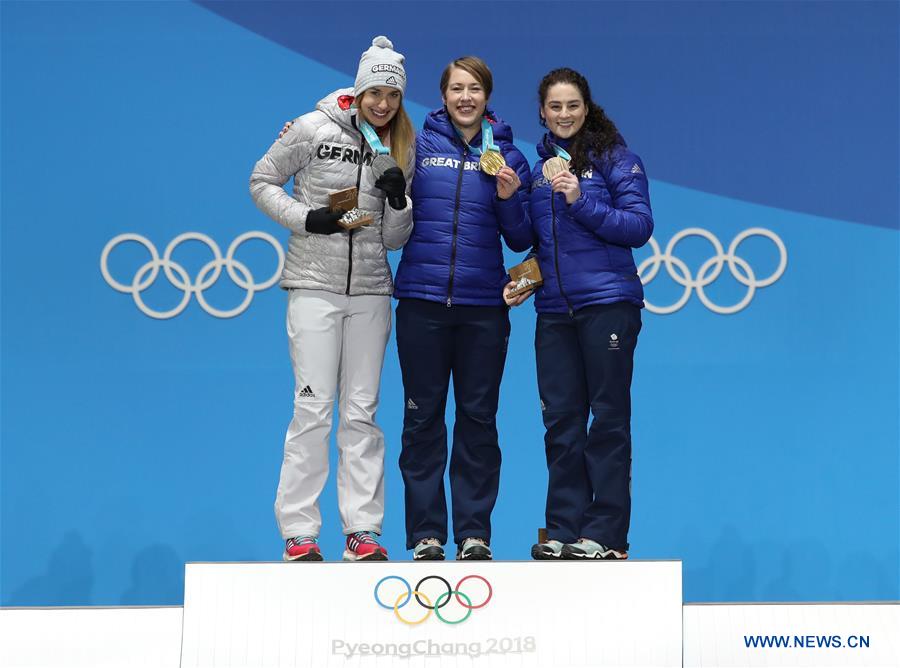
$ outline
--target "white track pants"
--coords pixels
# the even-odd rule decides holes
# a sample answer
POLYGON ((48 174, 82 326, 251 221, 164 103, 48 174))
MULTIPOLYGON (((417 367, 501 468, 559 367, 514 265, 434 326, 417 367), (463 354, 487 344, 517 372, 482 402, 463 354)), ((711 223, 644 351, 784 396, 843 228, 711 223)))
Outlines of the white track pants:
POLYGON ((287 327, 295 379, 294 413, 286 437, 280 479, 275 502, 275 514, 283 538, 319 534, 321 523, 318 499, 327 479, 329 467, 329 441, 335 399, 339 391, 337 443, 339 451, 337 478, 338 501, 344 534, 366 530, 381 532, 384 507, 384 437, 375 420, 384 355, 391 326, 390 296, 345 296, 324 291, 295 289, 289 292, 287 327))

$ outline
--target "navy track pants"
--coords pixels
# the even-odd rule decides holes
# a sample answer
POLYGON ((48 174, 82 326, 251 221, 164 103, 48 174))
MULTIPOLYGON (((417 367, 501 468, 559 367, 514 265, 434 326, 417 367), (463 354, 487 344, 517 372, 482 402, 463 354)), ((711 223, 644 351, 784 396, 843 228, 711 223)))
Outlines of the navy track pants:
POLYGON ((548 537, 566 543, 585 537, 611 548, 626 550, 631 510, 630 480, 631 472, 630 392, 633 368, 633 356, 641 326, 641 313, 638 307, 625 302, 584 307, 573 314, 538 314, 535 341, 538 383, 545 429, 545 445, 549 474, 546 514, 548 537), (589 413, 594 418, 588 428, 589 413))
POLYGON ((478 537, 491 541, 490 518, 498 493, 501 456, 496 425, 496 416, 510 328, 507 306, 447 306, 443 303, 414 299, 401 299, 396 310, 396 335, 406 403, 405 407, 400 466, 405 485, 407 549, 423 538, 434 537, 445 543, 448 535, 448 516, 444 485, 444 476, 448 458, 445 413, 449 382, 452 373, 456 411, 449 471, 453 519, 454 542, 461 543, 465 538, 478 537))

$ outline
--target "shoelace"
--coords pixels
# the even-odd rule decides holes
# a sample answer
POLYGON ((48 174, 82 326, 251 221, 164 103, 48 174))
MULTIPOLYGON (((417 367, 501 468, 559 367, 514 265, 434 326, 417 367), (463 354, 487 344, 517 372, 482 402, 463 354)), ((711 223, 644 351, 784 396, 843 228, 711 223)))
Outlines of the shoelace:
POLYGON ((317 538, 312 536, 300 536, 289 539, 294 545, 299 546, 307 545, 312 544, 317 544, 317 538))
POLYGON ((435 538, 427 538, 419 542, 420 545, 427 546, 434 546, 441 547, 441 544, 439 540, 435 538))
POLYGON ((366 531, 360 531, 349 535, 347 543, 349 548, 352 550, 356 550, 361 544, 366 544, 380 546, 375 537, 374 532, 366 531))

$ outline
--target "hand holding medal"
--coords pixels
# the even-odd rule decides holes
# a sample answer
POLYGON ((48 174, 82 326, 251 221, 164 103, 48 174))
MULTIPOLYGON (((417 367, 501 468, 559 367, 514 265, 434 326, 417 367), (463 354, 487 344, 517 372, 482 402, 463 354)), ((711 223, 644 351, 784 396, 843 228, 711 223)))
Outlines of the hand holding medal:
POLYGON ((521 181, 515 171, 508 166, 504 165, 498 172, 496 176, 497 186, 497 197, 502 200, 509 199, 521 185, 521 181))
POLYGON ((580 197, 581 193, 579 181, 577 177, 569 171, 570 154, 562 148, 554 144, 550 144, 557 155, 546 160, 542 168, 542 174, 550 182, 553 192, 559 192, 564 194, 567 204, 572 204, 580 197))
POLYGON ((580 197, 581 192, 578 178, 570 172, 567 171, 556 174, 551 180, 551 187, 554 192, 563 193, 566 199, 567 204, 572 204, 580 197))
POLYGON ((406 199, 405 192, 407 184, 404 174, 393 158, 389 155, 379 154, 373 159, 372 170, 375 177, 374 185, 385 192, 389 205, 396 210, 400 210, 406 207, 406 199))
POLYGON ((374 185, 385 192, 390 206, 396 210, 406 208, 406 199, 405 195, 406 181, 401 169, 390 153, 390 149, 384 146, 373 127, 364 119, 360 119, 359 128, 369 145, 375 153, 371 166, 374 180, 374 185))

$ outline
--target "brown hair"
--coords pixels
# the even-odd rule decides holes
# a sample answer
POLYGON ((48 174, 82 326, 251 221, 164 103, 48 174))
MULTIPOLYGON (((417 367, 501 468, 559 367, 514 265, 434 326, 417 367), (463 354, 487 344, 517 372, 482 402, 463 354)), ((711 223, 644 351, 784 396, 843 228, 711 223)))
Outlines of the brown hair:
MULTIPOLYGON (((592 100, 590 88, 586 78, 578 72, 570 68, 559 68, 551 71, 543 77, 537 89, 541 107, 545 104, 550 87, 557 84, 568 84, 573 86, 579 91, 586 109, 586 118, 583 126, 574 137, 568 150, 572 156, 571 171, 575 174, 581 174, 591 165, 591 154, 601 159, 607 156, 617 146, 625 143, 615 125, 602 108, 592 100)), ((541 115, 540 124, 546 127, 546 123, 541 115)))
POLYGON ((480 83, 484 90, 486 98, 490 98, 493 86, 493 77, 491 71, 485 62, 476 56, 465 56, 452 61, 445 67, 440 80, 440 86, 441 94, 445 95, 453 68, 462 69, 471 75, 480 83))

